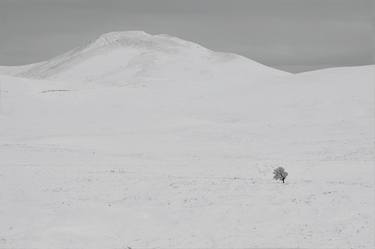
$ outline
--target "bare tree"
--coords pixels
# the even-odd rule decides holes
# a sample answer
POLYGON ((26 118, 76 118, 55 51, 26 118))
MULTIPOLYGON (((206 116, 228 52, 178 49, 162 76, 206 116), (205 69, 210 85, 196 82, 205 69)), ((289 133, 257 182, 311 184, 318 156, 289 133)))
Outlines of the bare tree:
POLYGON ((288 171, 287 173, 283 167, 279 167, 277 168, 273 171, 274 177, 272 177, 276 180, 281 180, 284 184, 285 182, 285 180, 288 175, 288 171))

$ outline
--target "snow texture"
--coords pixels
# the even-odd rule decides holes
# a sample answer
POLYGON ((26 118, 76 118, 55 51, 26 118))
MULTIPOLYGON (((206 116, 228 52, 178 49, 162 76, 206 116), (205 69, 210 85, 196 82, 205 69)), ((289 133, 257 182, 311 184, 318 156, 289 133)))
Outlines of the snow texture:
POLYGON ((293 75, 270 68, 238 55, 214 52, 197 44, 165 35, 155 35, 132 31, 106 34, 94 41, 48 61, 21 67, 1 67, 0 83, 0 249, 60 249, 181 248, 310 248, 371 249, 374 245, 374 66, 335 68, 293 75), (282 165, 289 172, 287 182, 281 184, 273 180, 273 170, 282 165))

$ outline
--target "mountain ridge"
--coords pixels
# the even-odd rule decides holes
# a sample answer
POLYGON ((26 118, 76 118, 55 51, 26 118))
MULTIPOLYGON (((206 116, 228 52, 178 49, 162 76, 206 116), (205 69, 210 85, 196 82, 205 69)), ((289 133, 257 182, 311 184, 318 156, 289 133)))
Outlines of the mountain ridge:
POLYGON ((146 78, 160 78, 168 80, 175 80, 182 75, 194 81, 205 81, 207 77, 219 78, 234 74, 243 75, 244 80, 269 75, 286 75, 290 73, 268 67, 240 55, 229 53, 215 52, 198 44, 165 34, 152 35, 142 31, 107 32, 95 40, 75 48, 63 54, 42 62, 18 67, 3 67, 0 72, 16 76, 28 78, 45 79, 71 80, 89 82, 104 82, 108 83, 139 82, 146 78))

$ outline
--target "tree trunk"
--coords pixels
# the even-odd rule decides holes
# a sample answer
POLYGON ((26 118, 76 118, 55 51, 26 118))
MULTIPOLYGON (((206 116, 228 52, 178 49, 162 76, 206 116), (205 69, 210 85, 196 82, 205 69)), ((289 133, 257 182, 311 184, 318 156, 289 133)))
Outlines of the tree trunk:
POLYGON ((285 178, 284 179, 283 177, 282 182, 285 183, 285 178))

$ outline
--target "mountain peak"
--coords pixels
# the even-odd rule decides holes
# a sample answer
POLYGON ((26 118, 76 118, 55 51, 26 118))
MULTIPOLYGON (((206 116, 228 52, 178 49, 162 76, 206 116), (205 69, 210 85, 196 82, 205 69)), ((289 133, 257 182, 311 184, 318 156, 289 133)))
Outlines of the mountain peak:
POLYGON ((179 38, 167 35, 162 34, 154 35, 147 33, 143 31, 120 31, 118 32, 111 32, 103 34, 97 39, 90 43, 87 47, 87 49, 107 48, 116 47, 133 47, 144 49, 158 50, 169 51, 172 49, 180 48, 192 48, 204 50, 208 50, 198 44, 188 41, 183 40, 179 38))
POLYGON ((153 36, 143 31, 119 31, 117 32, 111 32, 105 33, 99 36, 99 38, 95 40, 96 43, 100 43, 107 44, 118 42, 122 40, 133 39, 148 39, 153 36))
POLYGON ((215 52, 196 43, 164 34, 154 35, 141 31, 123 31, 106 33, 100 36, 96 40, 47 61, 36 64, 17 70, 13 70, 15 75, 28 78, 44 78, 68 81, 72 80, 86 82, 98 82, 126 84, 134 82, 142 82, 154 79, 174 80, 178 81, 182 78, 192 81, 209 81, 213 79, 232 78, 239 75, 246 81, 262 76, 286 74, 279 71, 260 64, 239 55, 215 52))

